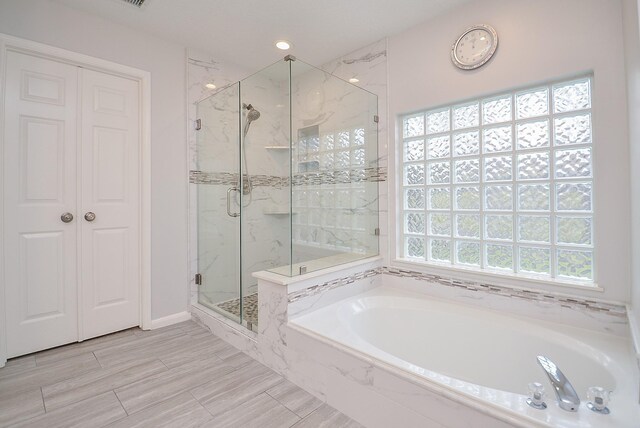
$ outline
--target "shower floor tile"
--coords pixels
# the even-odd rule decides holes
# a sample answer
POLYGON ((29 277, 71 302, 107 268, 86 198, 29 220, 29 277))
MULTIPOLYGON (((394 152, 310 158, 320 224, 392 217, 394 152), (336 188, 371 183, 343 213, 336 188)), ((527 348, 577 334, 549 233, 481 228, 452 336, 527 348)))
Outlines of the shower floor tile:
MULTIPOLYGON (((251 324, 250 330, 251 329, 255 331, 258 324, 258 292, 243 297, 243 307, 244 315, 243 320, 251 324)), ((237 317, 240 317, 240 298, 230 300, 218 304, 217 307, 237 317)))

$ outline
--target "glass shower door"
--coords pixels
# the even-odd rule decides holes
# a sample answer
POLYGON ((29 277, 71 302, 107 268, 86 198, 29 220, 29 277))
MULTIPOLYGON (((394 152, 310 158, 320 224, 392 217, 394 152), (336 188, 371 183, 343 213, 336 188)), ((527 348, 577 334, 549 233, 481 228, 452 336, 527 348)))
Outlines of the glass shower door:
POLYGON ((199 102, 197 108, 200 128, 197 132, 197 170, 193 174, 193 180, 197 183, 198 269, 200 276, 200 284, 198 288, 198 303, 239 323, 242 323, 242 301, 240 281, 240 212, 241 208, 240 179, 240 127, 239 84, 234 84, 199 102))

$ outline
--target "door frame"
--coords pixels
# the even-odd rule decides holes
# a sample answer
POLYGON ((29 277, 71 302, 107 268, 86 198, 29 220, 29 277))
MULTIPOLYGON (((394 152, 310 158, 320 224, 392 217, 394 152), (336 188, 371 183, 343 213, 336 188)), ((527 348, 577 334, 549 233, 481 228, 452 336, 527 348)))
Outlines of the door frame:
MULTIPOLYGON (((150 72, 44 44, 0 33, 0 82, 5 82, 6 74, 6 55, 9 50, 69 64, 131 79, 139 82, 140 109, 139 186, 140 197, 139 204, 139 225, 140 251, 139 258, 141 262, 139 295, 140 299, 139 326, 144 330, 152 328, 151 315, 151 156, 151 124, 150 120, 151 92, 151 76, 150 72)), ((4 245, 0 245, 0 368, 5 365, 7 358, 6 330, 7 326, 5 310, 6 305, 5 294, 4 245)), ((0 236, 4 242, 4 174, 0 174, 0 236)), ((4 89, 6 85, 2 84, 0 88, 0 129, 4 129, 4 89)), ((0 135, 0 166, 4 161, 4 131, 0 135)))

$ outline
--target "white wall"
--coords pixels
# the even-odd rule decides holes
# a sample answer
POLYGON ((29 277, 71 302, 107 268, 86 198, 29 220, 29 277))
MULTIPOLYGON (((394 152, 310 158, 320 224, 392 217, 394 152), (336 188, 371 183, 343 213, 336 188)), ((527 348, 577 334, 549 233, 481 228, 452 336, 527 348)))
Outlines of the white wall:
MULTIPOLYGON (((627 70, 628 102, 631 179, 631 234, 632 240, 631 305, 636 323, 640 323, 640 192, 640 143, 640 41, 639 18, 640 0, 624 0, 623 7, 625 38, 625 54, 627 70)), ((640 325, 636 326, 636 331, 640 333, 640 325)))
POLYGON ((187 200, 185 86, 185 48, 159 39, 46 0, 1 0, 0 5, 0 32, 100 58, 151 72, 151 178, 151 230, 152 250, 151 254, 152 320, 183 311, 188 310, 187 284, 187 200))
MULTIPOLYGON (((484 0, 469 3, 389 39, 389 118, 395 118, 400 114, 506 90, 594 71, 593 102, 594 156, 595 186, 597 281, 605 292, 566 290, 611 300, 630 301, 630 206, 629 202, 630 182, 625 73, 621 2, 617 0, 484 0), (501 43, 493 60, 481 69, 469 72, 458 70, 450 62, 450 49, 457 36, 468 27, 478 23, 486 23, 496 27, 501 43)), ((553 286, 540 286, 557 291, 564 290, 553 286)), ((390 156, 397 151, 390 147, 390 156)))

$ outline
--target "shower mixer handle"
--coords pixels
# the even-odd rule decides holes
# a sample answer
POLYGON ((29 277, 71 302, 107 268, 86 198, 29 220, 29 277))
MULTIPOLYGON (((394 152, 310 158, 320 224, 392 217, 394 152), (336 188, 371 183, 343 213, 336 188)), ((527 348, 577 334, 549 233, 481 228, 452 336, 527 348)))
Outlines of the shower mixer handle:
POLYGON ((240 192, 240 188, 233 186, 235 187, 230 187, 227 191, 227 214, 231 217, 236 217, 240 216, 240 213, 231 212, 231 192, 233 191, 240 192))

